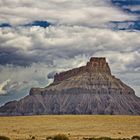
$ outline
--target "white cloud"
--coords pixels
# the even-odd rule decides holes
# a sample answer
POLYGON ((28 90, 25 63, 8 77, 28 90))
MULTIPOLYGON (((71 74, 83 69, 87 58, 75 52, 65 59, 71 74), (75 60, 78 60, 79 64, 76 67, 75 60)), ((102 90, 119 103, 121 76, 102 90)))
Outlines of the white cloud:
POLYGON ((91 26, 89 27, 96 26, 103 26, 110 21, 132 20, 133 18, 133 20, 137 18, 136 16, 125 13, 116 7, 111 4, 110 0, 98 1, 100 0, 76 0, 78 1, 72 0, 62 0, 58 1, 54 0, 47 0, 43 1, 43 0, 38 1, 30 0, 21 0, 23 1, 15 0, 0 0, 0 16, 1 22, 9 22, 14 25, 19 24, 27 23, 32 21, 35 20, 45 20, 53 22, 53 23, 69 25, 76 25, 91 26))
MULTIPOLYGON (((135 68, 139 68, 139 64, 135 62, 139 60, 140 54, 139 46, 140 44, 140 32, 115 31, 107 29, 92 28, 79 26, 75 26, 71 27, 67 26, 57 26, 55 27, 51 26, 45 29, 38 27, 25 28, 21 27, 22 28, 0 29, 0 44, 1 42, 0 48, 3 53, 1 59, 6 56, 7 56, 7 63, 14 62, 18 64, 19 61, 32 64, 37 62, 46 63, 52 64, 52 60, 57 59, 55 58, 61 59, 73 58, 78 55, 83 54, 90 56, 92 55, 103 56, 101 55, 107 56, 114 62, 115 60, 119 63, 123 62, 125 68, 127 65, 131 69, 131 65, 134 61, 138 66, 135 66, 135 68), (11 54, 11 62, 8 58, 11 54), (12 57, 14 53, 14 57, 12 57)), ((118 70, 122 72, 122 69, 118 70)), ((6 57, 4 60, 6 61, 6 57)))
POLYGON ((6 85, 10 82, 10 79, 9 79, 5 81, 4 80, 1 84, 0 82, 0 95, 3 94, 7 93, 6 92, 5 89, 4 89, 6 85))

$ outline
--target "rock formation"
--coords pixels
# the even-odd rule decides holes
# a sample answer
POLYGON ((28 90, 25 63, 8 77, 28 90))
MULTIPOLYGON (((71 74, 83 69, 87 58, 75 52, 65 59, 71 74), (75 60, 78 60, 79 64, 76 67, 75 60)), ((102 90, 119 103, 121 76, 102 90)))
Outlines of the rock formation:
POLYGON ((6 104, 0 108, 0 115, 27 115, 48 114, 111 114, 115 115, 119 114, 124 115, 140 115, 140 98, 136 96, 134 90, 128 86, 111 74, 111 71, 107 62, 105 58, 100 58, 92 57, 87 65, 54 75, 54 82, 48 86, 44 88, 31 88, 29 95, 19 101, 13 101, 6 104))

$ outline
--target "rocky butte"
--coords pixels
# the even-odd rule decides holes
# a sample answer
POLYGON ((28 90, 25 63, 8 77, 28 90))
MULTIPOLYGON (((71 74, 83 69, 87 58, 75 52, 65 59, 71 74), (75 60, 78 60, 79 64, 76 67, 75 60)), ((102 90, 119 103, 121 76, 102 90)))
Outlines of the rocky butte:
POLYGON ((88 63, 84 66, 67 71, 61 73, 54 76, 54 82, 48 86, 44 88, 31 88, 29 95, 18 101, 7 102, 4 106, 0 107, 0 115, 27 115, 50 114, 95 114, 128 115, 140 115, 140 98, 136 96, 134 90, 128 86, 111 74, 111 71, 107 62, 105 58, 100 58, 92 57, 88 63))

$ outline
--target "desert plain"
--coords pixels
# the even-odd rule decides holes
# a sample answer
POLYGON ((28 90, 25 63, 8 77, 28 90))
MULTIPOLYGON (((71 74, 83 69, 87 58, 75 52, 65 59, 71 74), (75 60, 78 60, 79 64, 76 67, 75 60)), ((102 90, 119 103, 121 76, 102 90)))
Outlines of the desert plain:
POLYGON ((104 115, 106 116, 100 115, 59 115, 44 115, 40 116, 28 116, 6 117, 0 117, 0 135, 2 135, 7 136, 11 138, 11 140, 26 140, 31 138, 34 137, 39 140, 45 140, 47 137, 52 136, 58 134, 63 134, 68 135, 70 139, 81 139, 91 137, 102 137, 123 138, 130 138, 135 135, 136 135, 140 136, 140 116, 119 116, 113 115, 115 116, 104 115))

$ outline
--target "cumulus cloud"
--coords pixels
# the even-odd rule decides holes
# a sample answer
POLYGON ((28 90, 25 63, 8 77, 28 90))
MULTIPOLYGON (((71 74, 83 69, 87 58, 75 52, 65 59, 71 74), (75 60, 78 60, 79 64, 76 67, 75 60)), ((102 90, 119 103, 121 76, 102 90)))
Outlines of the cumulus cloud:
POLYGON ((10 79, 9 79, 5 81, 0 84, 0 94, 5 94, 6 92, 5 87, 6 89, 6 87, 10 81, 10 79))
POLYGON ((89 56, 94 55, 108 55, 112 59, 118 57, 118 61, 122 61, 129 66, 129 62, 133 62, 139 58, 139 46, 140 42, 139 35, 140 37, 140 32, 114 31, 107 29, 93 28, 77 26, 70 27, 68 26, 58 26, 54 27, 52 26, 45 29, 39 27, 8 29, 0 29, 0 43, 1 41, 0 50, 1 50, 0 61, 1 64, 11 64, 27 66, 33 63, 40 63, 38 62, 46 63, 49 65, 53 65, 53 60, 61 59, 69 59, 79 55, 85 55, 89 56))
POLYGON ((54 0, 48 0, 46 1, 42 0, 38 1, 30 0, 21 0, 23 1, 17 0, 12 1, 8 0, 0 0, 0 16, 1 22, 7 23, 7 22, 12 24, 15 25, 26 23, 36 20, 45 20, 58 24, 73 25, 94 26, 105 26, 105 22, 106 23, 113 20, 114 21, 129 20, 136 19, 138 18, 134 15, 129 14, 119 10, 120 9, 112 5, 110 0, 99 1, 97 0, 76 0, 78 1, 72 0, 58 0, 60 1, 54 0))

